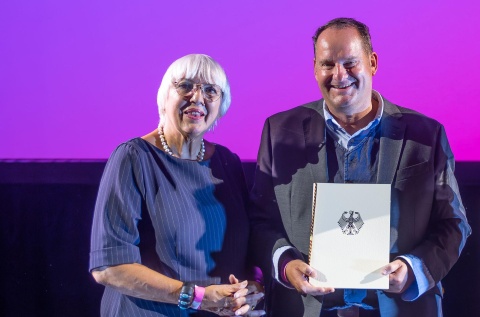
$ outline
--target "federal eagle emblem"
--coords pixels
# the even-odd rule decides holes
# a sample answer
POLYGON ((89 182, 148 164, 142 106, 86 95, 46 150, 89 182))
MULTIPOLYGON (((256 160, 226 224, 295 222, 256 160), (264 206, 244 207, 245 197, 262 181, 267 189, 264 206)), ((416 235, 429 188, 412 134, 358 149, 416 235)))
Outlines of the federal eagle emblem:
POLYGON ((360 230, 364 223, 360 215, 360 213, 352 211, 344 211, 338 223, 343 233, 347 235, 354 235, 358 234, 360 230))

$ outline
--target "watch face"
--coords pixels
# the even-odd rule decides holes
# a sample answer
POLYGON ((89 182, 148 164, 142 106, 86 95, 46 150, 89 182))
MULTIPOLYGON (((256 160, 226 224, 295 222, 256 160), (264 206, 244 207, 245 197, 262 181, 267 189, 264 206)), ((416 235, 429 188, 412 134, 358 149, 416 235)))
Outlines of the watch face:
POLYGON ((178 307, 181 309, 187 309, 191 307, 194 297, 194 289, 195 285, 192 283, 188 282, 184 283, 181 289, 178 301, 178 307))

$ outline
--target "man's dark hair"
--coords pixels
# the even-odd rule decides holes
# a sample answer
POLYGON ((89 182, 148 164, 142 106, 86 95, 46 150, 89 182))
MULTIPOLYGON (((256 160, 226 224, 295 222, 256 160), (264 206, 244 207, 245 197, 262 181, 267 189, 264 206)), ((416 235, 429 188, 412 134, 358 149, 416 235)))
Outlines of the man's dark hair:
POLYGON ((350 18, 337 18, 330 21, 324 25, 318 28, 313 37, 312 36, 314 48, 314 54, 316 54, 316 45, 318 38, 323 31, 330 28, 339 29, 352 28, 356 29, 359 34, 361 38, 364 50, 367 54, 371 54, 373 51, 372 43, 371 42, 371 38, 368 27, 364 24, 354 19, 350 18))

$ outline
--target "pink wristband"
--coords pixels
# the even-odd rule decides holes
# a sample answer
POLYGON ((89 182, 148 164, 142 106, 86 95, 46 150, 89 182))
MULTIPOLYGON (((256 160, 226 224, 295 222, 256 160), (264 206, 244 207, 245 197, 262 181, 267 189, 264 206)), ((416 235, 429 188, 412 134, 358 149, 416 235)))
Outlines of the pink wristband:
POLYGON ((200 307, 204 296, 205 290, 205 289, 206 288, 195 285, 195 290, 194 295, 195 293, 194 299, 192 303, 191 308, 198 310, 200 307))

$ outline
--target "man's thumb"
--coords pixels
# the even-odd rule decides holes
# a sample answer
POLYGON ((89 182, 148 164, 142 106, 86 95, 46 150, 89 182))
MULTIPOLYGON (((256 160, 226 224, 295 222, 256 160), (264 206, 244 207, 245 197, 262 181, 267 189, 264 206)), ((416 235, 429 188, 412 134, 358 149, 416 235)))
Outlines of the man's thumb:
POLYGON ((390 263, 386 266, 385 267, 382 272, 383 275, 388 275, 394 272, 398 269, 399 265, 394 262, 393 262, 391 263, 390 263))

